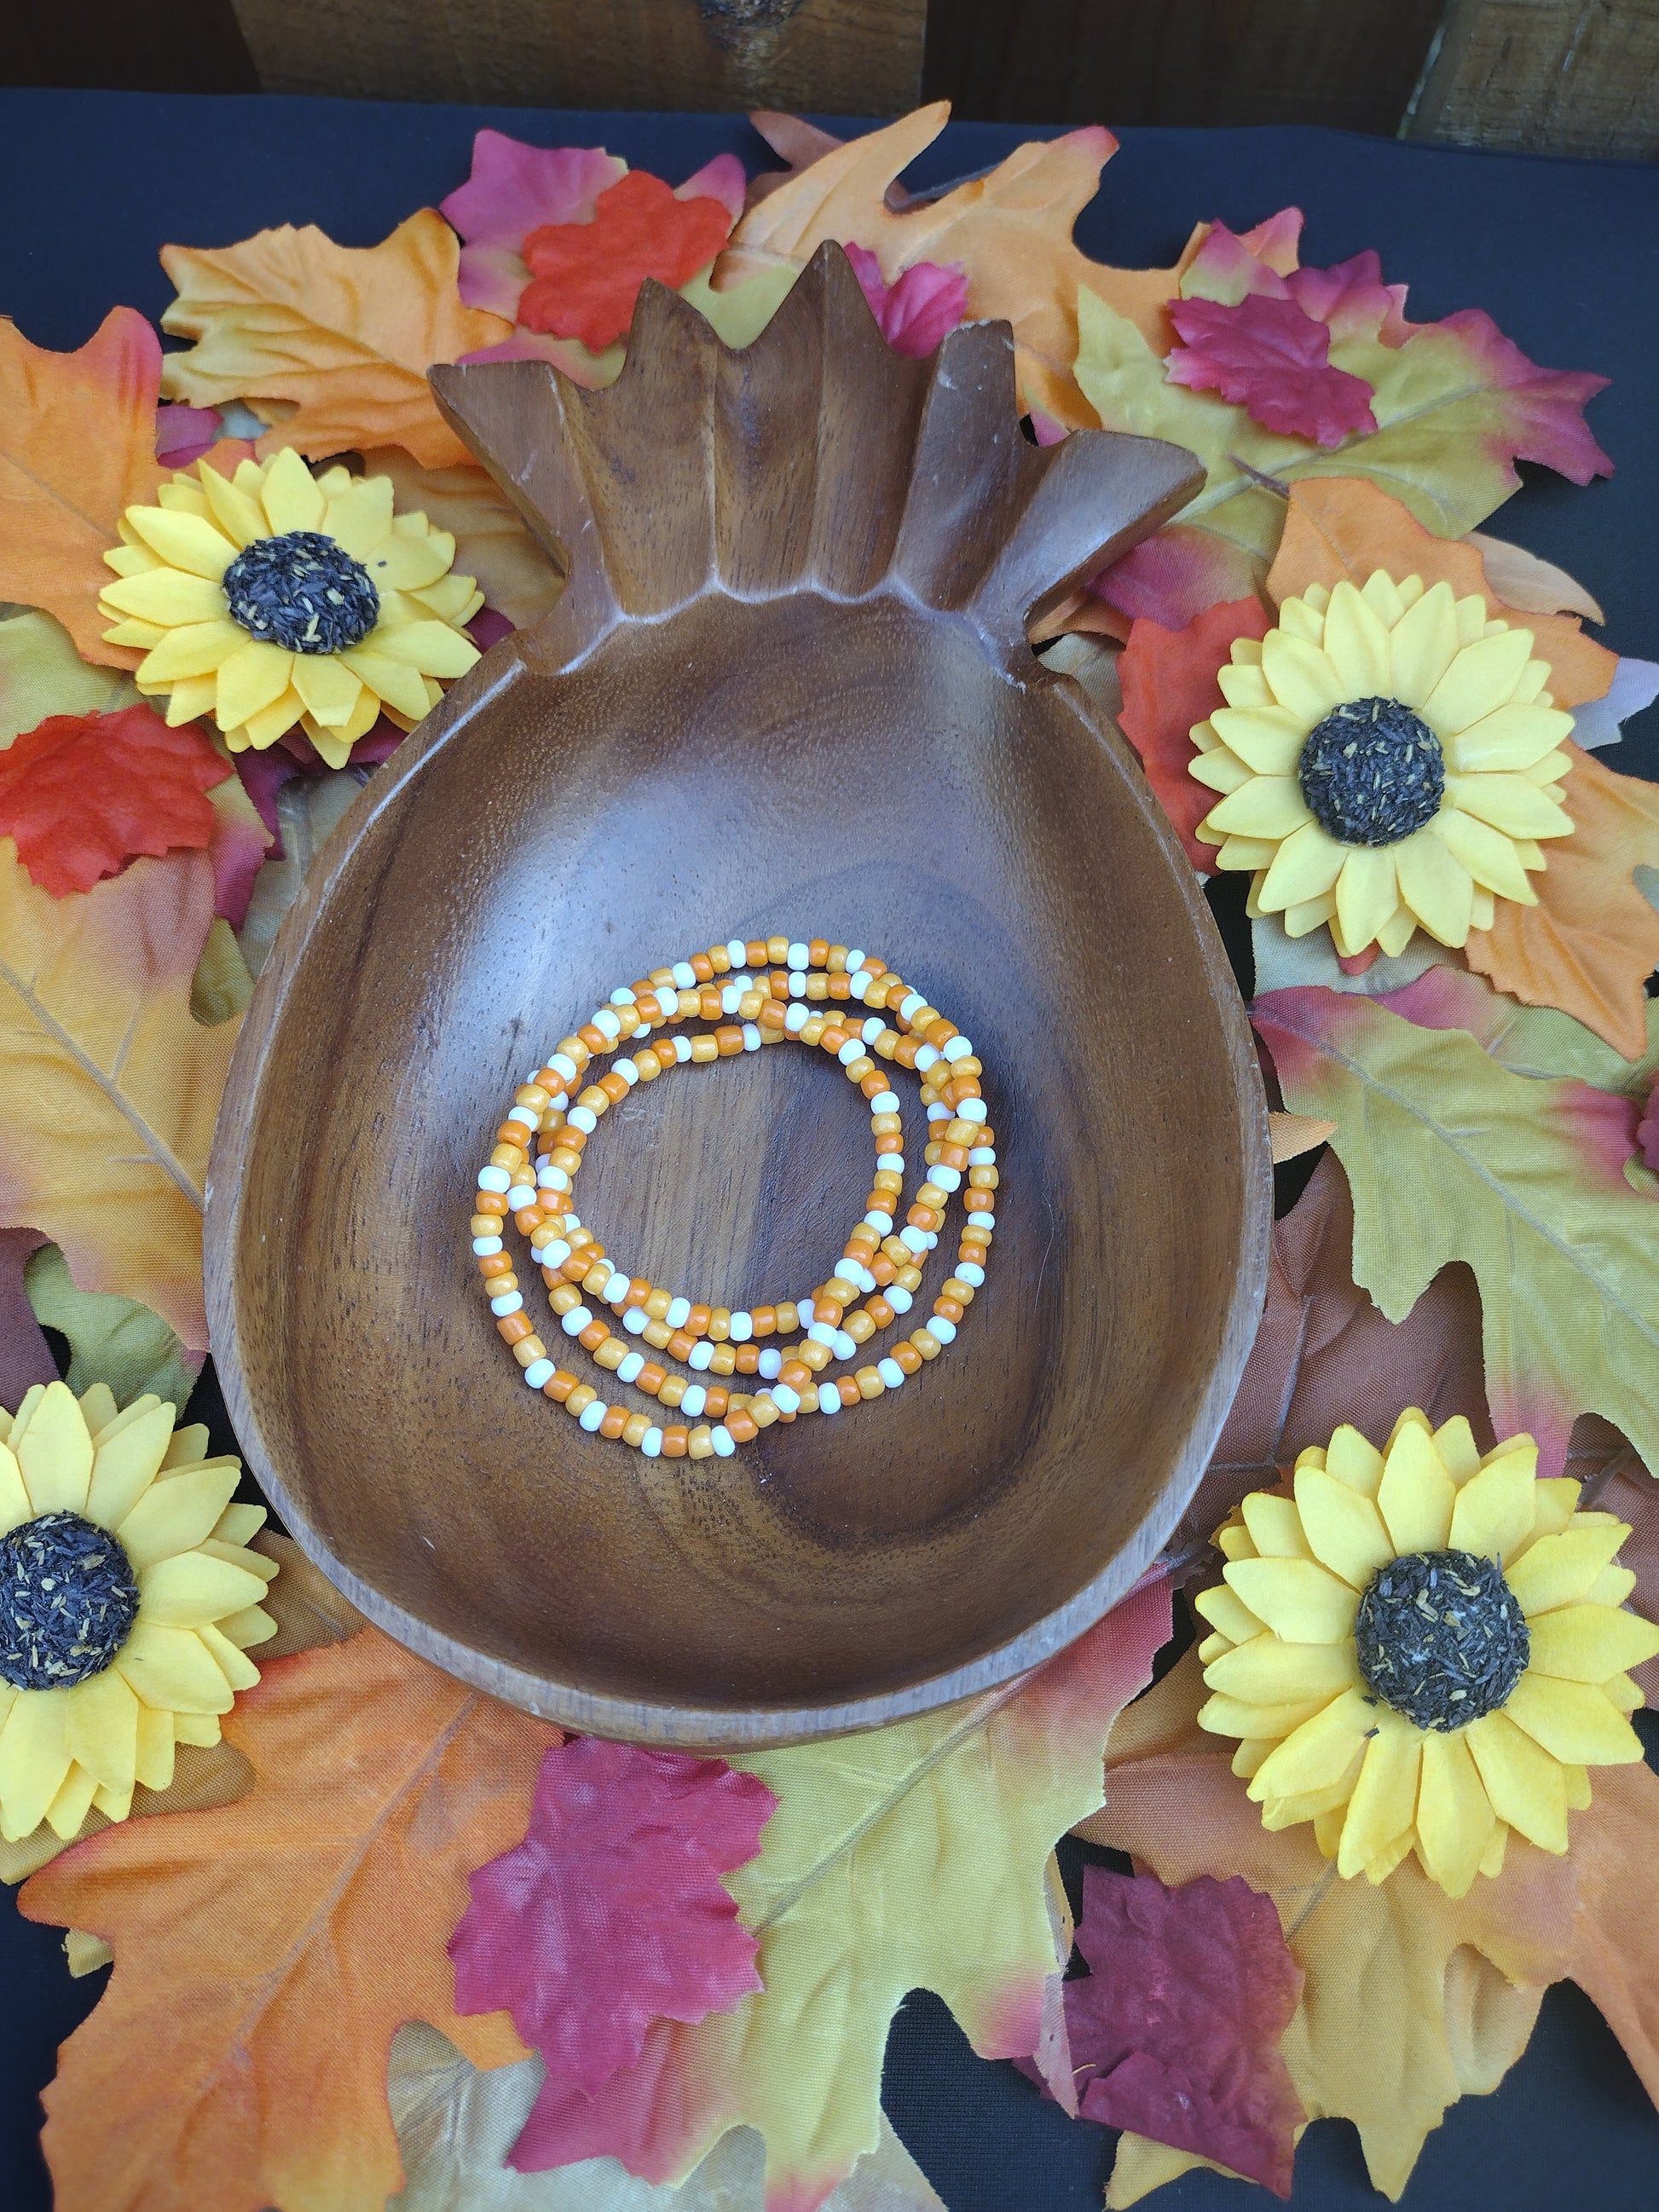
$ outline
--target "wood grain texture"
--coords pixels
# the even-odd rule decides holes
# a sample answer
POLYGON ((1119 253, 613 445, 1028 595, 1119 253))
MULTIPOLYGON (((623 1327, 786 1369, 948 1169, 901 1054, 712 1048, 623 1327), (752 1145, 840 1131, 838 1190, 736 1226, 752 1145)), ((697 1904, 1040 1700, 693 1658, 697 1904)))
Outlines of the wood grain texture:
POLYGON ((895 115, 915 105, 920 91, 926 0, 235 0, 235 13, 265 90, 380 99, 600 109, 740 111, 757 106, 866 115, 895 115))
POLYGON ((1413 100, 1402 136, 1437 142, 1548 155, 1659 159, 1659 0, 1449 0, 1440 39, 1413 100))
MULTIPOLYGON (((884 347, 839 247, 825 246, 760 342, 732 355, 675 295, 645 288, 620 382, 590 394, 535 362, 434 370, 441 404, 570 569, 569 588, 541 623, 498 645, 377 775, 325 847, 258 982, 229 1084, 212 1166, 206 1258, 213 1345, 234 1425, 252 1466, 301 1545, 366 1613, 436 1662, 532 1711, 611 1735, 696 1745, 785 1741, 878 1723, 1008 1680, 1081 1633, 1147 1566, 1194 1486, 1241 1370, 1263 1296, 1271 1198, 1264 1103, 1238 994, 1193 878, 1125 747, 1024 642, 1025 615, 1188 497, 1195 467, 1179 448, 1090 432, 1041 453, 1018 434, 1007 325, 966 327, 924 362, 884 347), (732 1462, 653 1461, 592 1437, 520 1382, 478 1295, 465 1231, 473 1175, 513 1085, 614 984, 713 941, 784 930, 889 953, 976 1041, 1006 1169, 993 1268, 956 1346, 900 1392, 844 1419, 774 1427, 732 1462)), ((635 1091, 596 1135, 583 1177, 583 1218, 640 1270, 731 1303, 781 1299, 822 1280, 868 1189, 868 1125, 839 1072, 806 1048, 786 1044, 635 1091)))
POLYGON ((1303 123, 1391 135, 1397 126, 1444 8, 1441 0, 931 0, 924 73, 925 97, 951 99, 957 116, 1009 121, 1225 126, 1303 123))

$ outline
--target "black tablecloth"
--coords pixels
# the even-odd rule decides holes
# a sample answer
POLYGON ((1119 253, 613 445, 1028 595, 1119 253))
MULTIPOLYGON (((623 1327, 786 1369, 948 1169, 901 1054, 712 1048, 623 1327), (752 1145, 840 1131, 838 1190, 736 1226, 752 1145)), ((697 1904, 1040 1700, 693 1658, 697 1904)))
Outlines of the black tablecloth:
MULTIPOLYGON (((1414 319, 1480 306, 1537 362, 1613 377, 1589 417, 1619 472, 1583 491, 1537 469, 1487 527, 1562 565, 1591 588, 1608 616, 1606 640, 1623 653, 1659 659, 1659 426, 1652 364, 1659 350, 1659 167, 1495 156, 1291 128, 1249 131, 1128 130, 1076 233, 1087 252, 1120 265, 1168 264, 1198 218, 1218 217, 1242 229, 1290 202, 1307 211, 1304 259, 1320 265, 1376 246, 1390 281, 1409 281, 1414 319)), ((473 131, 487 125, 540 143, 599 143, 676 181, 723 149, 757 169, 774 161, 742 117, 584 113, 341 102, 0 90, 0 306, 37 344, 78 347, 117 301, 158 317, 172 295, 155 254, 165 241, 220 247, 269 225, 316 222, 342 244, 368 246, 466 176, 473 131)), ((1493 2097, 1465 2099, 1430 2142, 1403 2202, 1418 2212, 1595 2205, 1600 2212, 1648 2212, 1659 2198, 1659 2121, 1614 2039, 1587 2000, 1568 1984, 1550 1993, 1529 2051, 1493 2097)), ((1007 2067, 978 2061, 939 2000, 918 1992, 899 2013, 889 2046, 884 2097, 892 2120, 952 2212, 1094 2212, 1110 2158, 1107 2131, 1068 2121, 1007 2067)), ((51 2195, 34 2138, 55 2047, 96 2000, 104 1976, 70 1982, 56 1932, 20 1921, 8 1892, 0 1904, 0 2204, 8 2212, 46 2212, 51 2195)), ((1333 2123, 1314 2130, 1298 2152, 1294 2203, 1303 2212, 1374 2204, 1352 2130, 1333 2123)), ((914 187, 975 172, 1040 131, 995 125, 952 125, 908 174, 914 187)), ((1153 2200, 1176 2212, 1268 2201, 1265 2192, 1195 2173, 1153 2200)), ((1610 764, 1659 778, 1659 708, 1631 724, 1610 764)), ((223 1423, 210 1376, 191 1415, 223 1423)))

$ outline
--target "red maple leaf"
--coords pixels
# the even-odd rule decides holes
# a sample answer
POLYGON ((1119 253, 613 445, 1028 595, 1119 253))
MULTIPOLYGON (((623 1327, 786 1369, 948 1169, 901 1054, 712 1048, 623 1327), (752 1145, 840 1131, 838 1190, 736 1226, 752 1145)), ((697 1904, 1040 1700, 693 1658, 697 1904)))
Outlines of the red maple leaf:
POLYGON ((1148 781, 1197 871, 1213 872, 1215 848, 1196 840, 1196 827, 1217 801, 1216 795, 1187 772, 1195 753, 1189 731, 1225 703, 1217 679, 1236 637, 1265 637, 1270 622, 1258 599, 1253 595, 1208 607, 1181 629, 1171 629, 1147 618, 1136 619, 1117 665, 1123 701, 1118 725, 1139 757, 1148 781))
POLYGON ((1237 1876, 1221 1881, 1205 1875, 1172 1888, 1146 1873, 1128 1876, 1090 1865, 1083 1874, 1083 1911, 1076 1941, 1091 1973, 1064 1984, 1066 2027, 1083 2118, 1200 2154, 1289 2197, 1295 2130, 1305 2117, 1279 2048, 1300 1996, 1303 1977, 1285 1942, 1274 1903, 1237 1876))
POLYGON ((57 897, 88 890, 101 878, 115 876, 137 855, 161 856, 175 848, 207 848, 216 826, 216 812, 204 794, 232 774, 232 768, 194 726, 171 728, 147 706, 136 705, 112 714, 49 717, 0 754, 0 832, 15 837, 19 860, 34 883, 57 897))
POLYGON ((720 1762, 582 1737, 549 1752, 542 1764, 530 1826, 523 1842, 471 1875, 471 1903, 450 1942, 459 2014, 508 2010, 521 2036, 547 2061, 549 2088, 591 2094, 640 2058, 647 2027, 659 2018, 692 2024, 763 1988, 754 1964, 757 1940, 738 1923, 737 1905, 718 1877, 752 1858, 777 1801, 764 1784, 720 1762))
POLYGON ((518 319, 531 331, 575 338, 597 353, 626 335, 641 283, 649 276, 676 289, 714 260, 726 243, 732 222, 731 210, 711 197, 678 199, 663 179, 634 169, 599 194, 592 222, 549 224, 530 232, 521 250, 532 277, 519 301, 518 319))
POLYGON ((1352 433, 1373 434, 1377 427, 1370 405, 1372 389, 1363 379, 1329 364, 1331 331, 1294 301, 1251 292, 1233 305, 1197 297, 1169 302, 1170 319, 1184 343, 1166 357, 1168 380, 1194 389, 1215 389, 1228 403, 1243 405, 1253 420, 1269 430, 1336 447, 1352 433))

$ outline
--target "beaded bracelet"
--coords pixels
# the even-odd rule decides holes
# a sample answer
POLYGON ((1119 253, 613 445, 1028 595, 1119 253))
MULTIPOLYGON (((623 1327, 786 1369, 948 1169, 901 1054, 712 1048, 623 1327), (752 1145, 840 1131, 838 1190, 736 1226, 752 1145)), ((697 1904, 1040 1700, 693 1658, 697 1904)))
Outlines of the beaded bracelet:
MULTIPOLYGON (((585 1429, 633 1443, 648 1456, 725 1456, 773 1421, 867 1401, 896 1387, 947 1344, 982 1279, 994 1223, 995 1158, 969 1042, 884 963, 836 945, 734 939, 620 990, 521 1087, 478 1183, 472 1240, 504 1335, 530 1382, 577 1415, 585 1429), (809 1298, 748 1314, 695 1305, 631 1277, 622 1286, 626 1328, 701 1370, 752 1372, 777 1361, 775 1385, 749 1400, 717 1384, 688 1383, 627 1346, 580 1304, 577 1280, 594 1296, 621 1275, 569 1208, 574 1176, 597 1120, 636 1082, 685 1062, 704 1063, 792 1036, 832 1050, 884 1116, 898 1106, 866 1048, 921 1073, 931 1126, 947 1125, 926 1149, 929 1170, 901 1233, 892 1233, 900 1174, 878 1165, 868 1213, 854 1232, 836 1275, 809 1298), (707 1411, 714 1425, 657 1425, 601 1401, 593 1389, 553 1364, 523 1310, 500 1233, 508 1212, 557 1263, 543 1268, 565 1327, 605 1367, 692 1417, 707 1411), (835 1351, 844 1356, 908 1306, 921 1256, 936 1243, 948 1198, 967 1173, 970 1207, 957 1273, 943 1286, 932 1321, 885 1358, 836 1383, 813 1380, 835 1351), (738 1014, 743 1024, 629 1056, 568 1107, 568 1089, 593 1058, 673 1019, 738 1014), (811 1011, 826 998, 895 1009, 897 1030, 870 1021, 853 1032, 811 1011), (791 1329, 809 1313, 808 1336, 799 1346, 763 1352, 752 1344, 756 1320, 791 1329), (837 1325, 861 1289, 873 1292, 856 1335, 837 1325), (746 973, 720 988, 714 977, 773 962, 763 992, 746 973), (545 1136, 534 1186, 527 1181, 531 1140, 545 1136)), ((878 1158, 901 1158, 896 1123, 877 1131, 878 1158)))

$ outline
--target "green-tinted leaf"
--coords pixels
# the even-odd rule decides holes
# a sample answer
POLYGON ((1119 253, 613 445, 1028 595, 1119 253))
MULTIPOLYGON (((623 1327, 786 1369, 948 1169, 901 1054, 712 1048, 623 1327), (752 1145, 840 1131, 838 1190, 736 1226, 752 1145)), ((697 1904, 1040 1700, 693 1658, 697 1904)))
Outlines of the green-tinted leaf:
POLYGON ((77 1395, 100 1381, 107 1385, 122 1407, 148 1391, 184 1413, 202 1361, 187 1359, 177 1335, 156 1314, 136 1301, 113 1294, 82 1291, 74 1285, 67 1262, 57 1245, 48 1245, 32 1256, 25 1273, 26 1291, 39 1323, 61 1331, 70 1340, 71 1362, 66 1381, 77 1395))

